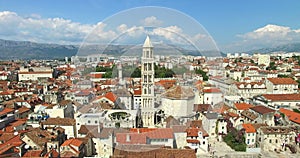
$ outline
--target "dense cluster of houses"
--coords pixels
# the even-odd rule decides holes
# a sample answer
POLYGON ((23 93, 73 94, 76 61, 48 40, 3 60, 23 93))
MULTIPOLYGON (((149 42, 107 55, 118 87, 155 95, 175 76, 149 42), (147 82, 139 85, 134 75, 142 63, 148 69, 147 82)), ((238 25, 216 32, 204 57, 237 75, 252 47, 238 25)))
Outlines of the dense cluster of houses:
POLYGON ((177 74, 172 78, 155 78, 153 83, 155 96, 154 101, 155 110, 146 115, 142 115, 143 110, 143 78, 122 78, 122 68, 118 67, 119 76, 111 78, 102 78, 105 72, 85 71, 95 66, 111 68, 122 60, 122 65, 140 65, 137 58, 116 59, 112 57, 100 56, 89 56, 85 63, 58 61, 4 61, 0 63, 0 157, 82 157, 86 156, 107 157, 192 157, 211 154, 212 140, 222 141, 232 128, 243 132, 246 146, 246 152, 284 152, 299 153, 300 137, 300 107, 299 80, 300 68, 294 54, 290 55, 284 54, 262 55, 258 54, 251 56, 229 56, 209 60, 205 57, 197 57, 187 56, 175 57, 155 56, 154 61, 162 67, 181 67, 187 71, 183 74, 177 74), (209 76, 209 81, 204 81, 203 76, 193 73, 194 68, 204 70, 209 76), (153 125, 146 125, 145 120, 154 120, 153 125))

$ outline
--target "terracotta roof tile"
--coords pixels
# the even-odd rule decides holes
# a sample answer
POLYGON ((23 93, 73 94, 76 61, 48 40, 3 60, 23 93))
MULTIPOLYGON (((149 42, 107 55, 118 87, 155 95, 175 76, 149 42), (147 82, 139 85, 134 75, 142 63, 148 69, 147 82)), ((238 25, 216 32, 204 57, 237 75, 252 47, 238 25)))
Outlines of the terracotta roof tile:
POLYGON ((18 109, 18 111, 20 114, 30 111, 30 109, 24 106, 22 106, 22 107, 18 109))
POLYGON ((191 98, 195 96, 193 90, 191 88, 179 86, 175 86, 171 88, 162 94, 161 93, 161 97, 164 97, 172 99, 186 99, 191 98))
POLYGON ((256 131, 256 130, 253 126, 252 124, 242 124, 243 128, 245 129, 246 133, 255 133, 256 131))
POLYGON ((140 96, 142 93, 141 89, 136 89, 138 90, 134 90, 134 95, 136 96, 140 96))
POLYGON ((6 142, 7 141, 11 139, 15 136, 14 133, 3 133, 0 137, 0 141, 6 142))
POLYGON ((137 129, 135 128, 130 130, 130 133, 117 133, 117 142, 123 144, 146 144, 147 138, 152 139, 172 139, 174 138, 173 134, 173 130, 170 128, 153 128, 147 129, 149 128, 145 128, 137 129))
POLYGON ((116 141, 121 144, 146 144, 146 136, 145 134, 135 133, 118 133, 116 136, 116 141))
POLYGON ((263 94, 262 96, 268 100, 275 101, 300 101, 300 94, 263 94))
POLYGON ((44 155, 44 157, 50 157, 50 153, 52 157, 59 157, 59 153, 54 149, 51 149, 49 152, 44 155))
POLYGON ((105 94, 105 97, 113 102, 117 102, 116 101, 118 97, 112 92, 109 92, 105 94))
POLYGON ((248 110, 244 110, 241 114, 243 116, 253 121, 254 120, 258 117, 256 113, 255 115, 255 113, 248 110))
POLYGON ((80 140, 75 138, 71 138, 73 139, 69 139, 64 142, 61 146, 68 146, 72 145, 78 147, 82 145, 84 143, 80 140))
POLYGON ((187 143, 199 144, 201 142, 199 140, 195 139, 187 139, 187 141, 186 139, 187 143))
POLYGON ((269 81, 276 85, 283 84, 289 84, 298 85, 298 83, 294 80, 291 78, 267 78, 269 81))
POLYGON ((73 157, 78 157, 78 154, 74 153, 71 151, 62 151, 60 155, 60 157, 66 157, 64 158, 73 157))
POLYGON ((196 158, 196 155, 195 150, 191 149, 175 149, 163 147, 163 146, 143 144, 141 145, 122 145, 118 144, 116 147, 114 154, 112 157, 113 158, 135 158, 139 157, 148 158, 155 158, 153 157, 162 158, 196 158))
POLYGON ((194 111, 199 112, 203 112, 210 111, 208 110, 212 108, 210 104, 194 104, 194 111))
POLYGON ((208 136, 208 133, 202 128, 195 128, 194 127, 186 129, 187 135, 189 137, 198 137, 198 132, 201 131, 203 136, 208 136))
POLYGON ((45 121, 41 123, 44 125, 54 125, 69 126, 74 126, 76 124, 76 120, 71 118, 49 118, 45 121))
POLYGON ((203 93, 221 93, 221 90, 217 88, 211 88, 207 89, 203 89, 203 93))
POLYGON ((247 110, 251 107, 253 107, 253 105, 245 103, 235 103, 234 106, 235 106, 237 110, 247 110))
POLYGON ((259 105, 260 106, 256 106, 249 108, 252 110, 262 115, 269 113, 275 112, 276 111, 272 109, 265 106, 259 105))
POLYGON ((290 121, 294 122, 295 123, 300 124, 300 113, 295 112, 287 109, 281 108, 280 107, 279 112, 280 112, 286 115, 290 121))
POLYGON ((6 114, 13 113, 14 111, 14 109, 9 108, 5 108, 1 111, 0 112, 0 116, 6 114))
POLYGON ((29 150, 21 157, 41 157, 42 155, 42 150, 29 150))

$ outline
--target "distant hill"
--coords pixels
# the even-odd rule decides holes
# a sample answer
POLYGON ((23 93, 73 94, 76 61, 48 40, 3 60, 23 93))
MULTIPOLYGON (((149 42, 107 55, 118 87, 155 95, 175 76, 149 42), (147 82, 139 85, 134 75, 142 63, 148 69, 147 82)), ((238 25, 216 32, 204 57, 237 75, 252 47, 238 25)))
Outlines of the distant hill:
POLYGON ((30 59, 56 59, 63 58, 66 56, 71 56, 76 54, 78 49, 78 46, 72 45, 68 45, 48 44, 44 44, 25 41, 16 41, 4 40, 0 39, 0 59, 30 59))
POLYGON ((276 47, 266 48, 252 50, 245 52, 249 54, 260 53, 264 53, 277 52, 281 51, 286 52, 300 52, 300 43, 292 43, 294 44, 289 44, 277 46, 276 47))
MULTIPOLYGON (((116 56, 127 55, 136 56, 140 56, 142 51, 142 45, 108 45, 110 46, 102 45, 94 45, 88 46, 83 49, 79 49, 79 45, 66 45, 52 44, 38 43, 26 41, 16 41, 6 40, 0 39, 0 60, 26 59, 62 59, 65 57, 70 57, 76 55, 84 55, 102 53, 111 55, 116 56)), ((155 54, 164 55, 191 55, 198 56, 202 55, 209 56, 219 56, 221 52, 215 51, 209 51, 201 52, 193 50, 188 50, 175 45, 171 45, 157 44, 154 48, 155 54)))

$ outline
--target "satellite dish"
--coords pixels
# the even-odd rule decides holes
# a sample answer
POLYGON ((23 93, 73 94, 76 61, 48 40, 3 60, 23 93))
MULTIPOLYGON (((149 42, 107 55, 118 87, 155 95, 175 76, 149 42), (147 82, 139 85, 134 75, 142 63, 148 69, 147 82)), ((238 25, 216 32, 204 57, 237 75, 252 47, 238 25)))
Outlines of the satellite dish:
POLYGON ((17 130, 15 133, 14 131, 14 135, 17 136, 18 134, 17 130))
POLYGON ((25 147, 25 149, 29 149, 30 146, 26 144, 25 147))

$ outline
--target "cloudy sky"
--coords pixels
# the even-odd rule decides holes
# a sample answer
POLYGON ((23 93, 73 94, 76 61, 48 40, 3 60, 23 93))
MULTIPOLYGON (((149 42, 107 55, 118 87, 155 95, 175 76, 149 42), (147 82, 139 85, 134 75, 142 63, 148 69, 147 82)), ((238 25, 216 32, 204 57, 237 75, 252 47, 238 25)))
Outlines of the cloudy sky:
POLYGON ((49 0, 43 1, 25 0, 21 1, 13 0, 0 0, 0 39, 17 40, 22 40, 47 43, 70 44, 80 44, 83 42, 110 43, 135 44, 146 34, 157 37, 154 42, 165 42, 170 41, 174 44, 180 44, 191 43, 200 49, 211 49, 216 48, 226 52, 237 51, 244 51, 257 48, 270 47, 282 44, 300 42, 300 1, 294 0, 280 1, 282 0, 258 0, 244 1, 232 0, 226 1, 212 0, 208 1, 200 0, 192 0, 188 2, 180 0, 144 0, 140 1, 126 0, 111 0, 107 1, 95 0, 78 1, 74 0, 49 0), (157 7, 151 7, 143 8, 143 6, 159 6, 157 7))

